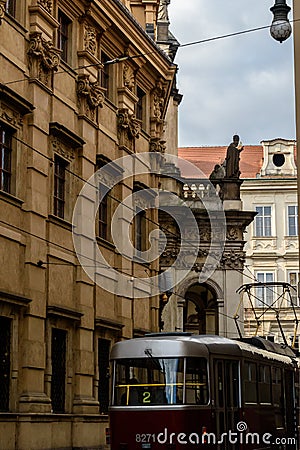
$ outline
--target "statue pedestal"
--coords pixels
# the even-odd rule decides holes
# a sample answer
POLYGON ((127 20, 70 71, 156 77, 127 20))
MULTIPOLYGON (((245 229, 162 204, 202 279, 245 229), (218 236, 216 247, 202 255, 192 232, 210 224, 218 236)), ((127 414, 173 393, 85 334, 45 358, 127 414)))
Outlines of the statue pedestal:
POLYGON ((240 187, 243 182, 243 180, 232 178, 224 178, 222 181, 222 194, 223 204, 224 210, 242 210, 242 203, 240 197, 240 187))

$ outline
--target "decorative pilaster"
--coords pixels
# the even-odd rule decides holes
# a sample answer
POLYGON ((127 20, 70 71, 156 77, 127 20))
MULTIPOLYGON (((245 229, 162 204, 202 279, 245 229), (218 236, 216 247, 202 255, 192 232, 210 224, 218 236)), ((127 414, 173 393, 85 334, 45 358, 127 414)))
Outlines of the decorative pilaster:
POLYGON ((163 131, 163 127, 164 123, 163 119, 165 100, 166 93, 166 89, 161 79, 159 79, 156 84, 155 88, 152 90, 151 101, 151 136, 158 138, 160 138, 163 131))
POLYGON ((77 86, 77 94, 79 107, 79 111, 80 115, 83 115, 94 122, 97 118, 97 108, 102 107, 105 99, 105 89, 100 86, 98 82, 90 82, 90 76, 86 74, 78 75, 77 86))
POLYGON ((129 112, 129 110, 124 108, 119 110, 117 117, 117 122, 119 145, 124 146, 133 151, 134 149, 134 143, 136 138, 139 138, 140 128, 140 121, 136 118, 134 114, 129 112))
POLYGON ((34 32, 30 34, 30 40, 28 53, 29 59, 29 65, 30 77, 38 80, 46 86, 51 89, 53 84, 53 76, 54 72, 58 70, 58 68, 60 61, 60 50, 54 47, 52 41, 44 39, 41 32, 34 32))
POLYGON ((97 54, 96 53, 97 47, 97 32, 96 28, 90 25, 88 24, 90 23, 85 22, 84 25, 84 29, 83 42, 84 50, 89 52, 93 55, 97 54))

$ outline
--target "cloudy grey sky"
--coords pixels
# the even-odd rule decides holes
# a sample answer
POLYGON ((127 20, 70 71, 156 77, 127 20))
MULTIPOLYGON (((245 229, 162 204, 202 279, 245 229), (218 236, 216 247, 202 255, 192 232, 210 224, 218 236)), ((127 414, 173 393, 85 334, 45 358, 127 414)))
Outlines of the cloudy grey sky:
MULTIPOLYGON (((179 146, 229 145, 233 134, 239 134, 244 145, 259 144, 261 140, 277 138, 295 139, 295 131, 293 53, 293 44, 292 37, 282 44, 275 42, 268 29, 238 36, 178 49, 175 61, 179 66, 178 87, 184 97, 179 109, 179 146)), ((267 25, 271 23, 273 16, 269 9, 274 4, 274 0, 172 0, 169 7, 170 29, 181 44, 267 25)), ((291 7, 291 0, 286 1, 291 7)), ((292 20, 292 12, 288 17, 292 20)))

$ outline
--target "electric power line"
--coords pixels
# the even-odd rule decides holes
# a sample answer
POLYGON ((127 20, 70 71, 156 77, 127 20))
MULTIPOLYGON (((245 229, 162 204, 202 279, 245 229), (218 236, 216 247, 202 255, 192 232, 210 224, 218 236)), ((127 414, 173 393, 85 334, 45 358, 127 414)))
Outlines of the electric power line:
MULTIPOLYGON (((130 56, 122 55, 111 60, 105 62, 101 62, 87 65, 80 66, 73 68, 68 69, 63 67, 63 70, 56 71, 54 74, 55 75, 63 73, 70 73, 70 71, 76 72, 76 71, 92 67, 101 67, 107 65, 114 64, 128 60, 130 60, 141 57, 147 56, 152 54, 157 53, 158 50, 151 51, 130 56)), ((206 43, 246 34, 271 28, 272 24, 259 27, 243 30, 213 37, 189 42, 183 44, 179 44, 177 48, 184 48, 190 46, 206 43)), ((24 78, 11 81, 2 84, 7 85, 27 81, 29 79, 24 77, 24 78)), ((290 20, 291 24, 300 21, 300 18, 290 20)))

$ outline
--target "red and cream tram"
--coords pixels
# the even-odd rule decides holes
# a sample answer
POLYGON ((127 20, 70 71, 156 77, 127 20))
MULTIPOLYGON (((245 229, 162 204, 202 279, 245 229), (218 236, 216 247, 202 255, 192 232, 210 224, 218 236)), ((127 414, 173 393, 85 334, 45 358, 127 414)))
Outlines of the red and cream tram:
POLYGON ((160 333, 117 343, 112 347, 111 358, 113 369, 112 400, 110 410, 111 450, 171 449, 175 450, 184 449, 190 450, 201 448, 225 450, 282 449, 298 449, 298 435, 297 431, 298 417, 298 362, 292 350, 259 338, 253 338, 247 341, 232 340, 218 336, 194 335, 187 333, 160 333))

